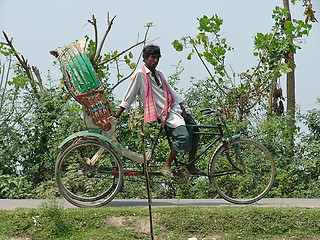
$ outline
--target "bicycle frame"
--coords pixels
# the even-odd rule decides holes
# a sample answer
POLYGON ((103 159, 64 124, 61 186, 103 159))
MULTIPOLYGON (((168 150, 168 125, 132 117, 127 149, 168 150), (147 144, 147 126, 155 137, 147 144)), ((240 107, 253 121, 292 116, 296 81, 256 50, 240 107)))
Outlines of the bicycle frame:
MULTIPOLYGON (((199 153, 195 156, 195 158, 187 163, 180 162, 175 159, 176 166, 180 164, 185 166, 188 167, 193 164, 203 155, 214 145, 219 141, 223 142, 221 143, 230 145, 230 140, 233 144, 235 139, 240 137, 240 135, 238 135, 232 136, 231 132, 228 127, 225 118, 224 120, 221 113, 218 109, 219 112, 216 112, 216 120, 218 121, 217 125, 188 125, 194 128, 198 128, 200 130, 197 132, 193 132, 193 134, 200 135, 206 135, 219 136, 216 138, 211 142, 199 153), (202 132, 200 131, 201 127, 203 129, 215 129, 218 131, 213 131, 207 132, 209 131, 202 132), (223 129, 222 124, 226 130, 227 135, 226 139, 223 129)), ((245 165, 243 161, 239 150, 237 146, 235 145, 234 144, 235 149, 243 167, 243 169, 239 168, 231 159, 228 152, 226 152, 227 156, 227 158, 229 162, 233 168, 232 172, 227 172, 221 174, 224 175, 229 174, 235 171, 239 172, 244 173, 245 165)))
POLYGON ((204 135, 219 136, 216 138, 204 148, 201 152, 197 154, 193 160, 186 164, 178 161, 174 161, 178 164, 182 164, 188 166, 195 163, 199 158, 203 155, 214 145, 223 138, 224 134, 222 128, 221 123, 218 123, 216 126, 212 125, 189 125, 194 128, 205 129, 215 129, 219 131, 211 132, 206 131, 204 132, 199 131, 197 132, 193 132, 194 135, 199 135, 199 136, 204 135))
MULTIPOLYGON (((217 125, 188 125, 193 128, 197 128, 200 130, 192 133, 200 136, 205 135, 218 136, 205 147, 201 152, 197 154, 195 158, 191 161, 187 163, 180 162, 176 158, 174 161, 175 166, 182 165, 187 167, 196 162, 201 157, 218 142, 221 141, 225 144, 231 144, 227 142, 234 141, 232 140, 236 137, 232 137, 231 133, 227 125, 225 120, 222 118, 221 113, 216 113, 217 125), (206 129, 208 131, 199 131, 202 129, 206 129), (225 134, 223 128, 227 129, 225 134)), ((85 135, 81 134, 83 132, 76 133, 71 136, 64 141, 59 147, 62 148, 65 144, 71 140, 75 141, 75 139, 82 136, 85 137, 95 137, 99 136, 100 140, 106 141, 116 149, 120 155, 125 157, 135 162, 139 163, 143 163, 143 159, 142 155, 135 152, 129 150, 121 145, 118 141, 115 134, 115 129, 117 124, 116 120, 112 118, 110 121, 111 125, 111 129, 108 131, 100 130, 96 129, 94 134, 89 131, 85 131, 85 135), (100 134, 97 132, 96 131, 100 131, 100 134)), ((166 128, 161 127, 156 137, 153 142, 152 146, 147 155, 147 161, 149 166, 152 161, 152 158, 155 150, 158 144, 160 136, 165 129, 166 134, 169 145, 171 146, 170 138, 166 128)), ((94 129, 94 124, 92 123, 92 119, 85 115, 84 119, 86 126, 90 129, 94 129)), ((234 165, 231 160, 230 164, 239 171, 243 171, 234 165)), ((151 172, 151 174, 156 175, 162 175, 158 172, 151 172)), ((129 175, 137 176, 137 174, 132 174, 131 169, 129 175)))
MULTIPOLYGON (((193 128, 198 128, 199 130, 199 131, 193 132, 192 134, 201 136, 202 135, 206 135, 217 136, 216 138, 207 145, 205 147, 202 151, 195 156, 195 158, 187 163, 181 162, 176 159, 174 160, 175 166, 182 165, 187 167, 193 164, 201 157, 218 142, 221 141, 225 144, 229 144, 230 138, 232 142, 233 142, 235 138, 239 137, 239 135, 232 137, 231 133, 227 125, 225 120, 222 117, 220 113, 215 115, 218 122, 217 125, 187 125, 193 128), (212 129, 217 131, 200 131, 200 130, 201 129, 212 129), (225 135, 223 129, 222 124, 226 130, 227 136, 228 137, 224 138, 225 135)), ((151 159, 152 159, 153 154, 158 142, 158 140, 162 131, 161 127, 157 136, 154 141, 154 143, 151 150, 151 153, 148 158, 148 163, 149 165, 151 159)), ((242 170, 237 167, 231 160, 228 156, 228 159, 230 163, 237 171, 241 171, 242 173, 242 170)), ((170 146, 171 146, 171 142, 167 130, 166 132, 167 138, 170 146)), ((239 156, 241 160, 242 164, 243 164, 242 160, 239 152, 239 156)))

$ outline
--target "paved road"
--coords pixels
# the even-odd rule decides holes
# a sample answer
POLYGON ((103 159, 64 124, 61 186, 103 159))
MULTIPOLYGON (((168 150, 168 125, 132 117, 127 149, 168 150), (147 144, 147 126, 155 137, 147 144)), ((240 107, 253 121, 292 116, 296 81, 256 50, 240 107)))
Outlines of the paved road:
MULTIPOLYGON (((229 203, 224 200, 220 199, 157 199, 152 199, 152 207, 179 207, 177 206, 192 207, 196 206, 201 207, 210 207, 233 206, 242 206, 229 203)), ((316 199, 289 198, 283 198, 279 199, 273 198, 265 198, 251 205, 255 207, 303 207, 320 208, 320 198, 316 199)), ((44 200, 34 199, 28 200, 22 199, 0 199, 0 209, 9 209, 7 210, 18 208, 38 208, 43 203, 53 201, 51 200, 44 200)), ((128 200, 120 199, 115 199, 104 207, 147 207, 149 202, 145 199, 132 199, 128 200)), ((61 203, 67 208, 77 208, 61 198, 57 202, 61 203)))

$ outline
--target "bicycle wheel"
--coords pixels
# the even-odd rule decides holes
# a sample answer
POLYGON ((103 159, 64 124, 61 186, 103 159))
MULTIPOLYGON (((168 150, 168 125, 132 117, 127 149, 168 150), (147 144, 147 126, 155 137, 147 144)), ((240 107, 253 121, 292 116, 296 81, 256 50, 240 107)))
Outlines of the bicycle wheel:
POLYGON ((217 149, 211 159, 210 166, 209 176, 212 187, 219 193, 219 195, 229 202, 237 204, 249 204, 258 201, 266 195, 272 186, 276 174, 274 161, 268 150, 261 144, 255 141, 247 139, 236 139, 232 144, 221 144, 217 149))
POLYGON ((114 198, 121 188, 123 184, 123 172, 122 165, 117 153, 107 144, 93 139, 85 139, 64 149, 59 155, 56 162, 55 175, 58 188, 64 198, 72 204, 79 207, 100 207, 110 202, 114 198))

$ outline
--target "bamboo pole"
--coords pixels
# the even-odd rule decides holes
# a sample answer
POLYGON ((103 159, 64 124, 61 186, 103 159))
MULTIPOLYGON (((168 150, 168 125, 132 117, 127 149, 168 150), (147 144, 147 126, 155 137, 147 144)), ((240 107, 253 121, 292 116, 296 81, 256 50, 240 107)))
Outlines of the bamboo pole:
MULTIPOLYGON (((150 234, 151 240, 154 240, 153 224, 152 217, 151 195, 150 192, 150 185, 148 171, 147 161, 146 150, 145 142, 144 123, 144 119, 142 116, 140 119, 141 132, 142 138, 142 146, 144 162, 144 173, 146 184, 147 193, 148 199, 149 215, 150 229, 150 234)), ((143 116, 142 104, 140 98, 139 101, 140 115, 143 116)))

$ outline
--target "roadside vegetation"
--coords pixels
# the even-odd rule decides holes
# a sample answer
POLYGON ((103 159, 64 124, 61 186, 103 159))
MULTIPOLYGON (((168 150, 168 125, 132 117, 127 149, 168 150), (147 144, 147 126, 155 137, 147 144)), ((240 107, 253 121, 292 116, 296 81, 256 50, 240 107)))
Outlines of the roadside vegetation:
MULTIPOLYGON (((153 212, 154 238, 166 240, 180 240, 195 237, 199 240, 226 239, 320 239, 320 208, 289 208, 285 207, 275 208, 261 208, 248 206, 246 207, 176 207, 154 208, 153 212)), ((56 203, 48 203, 37 209, 0 210, 0 240, 27 239, 31 240, 53 239, 82 239, 150 239, 148 211, 146 208, 110 208, 88 209, 64 209, 56 203)))

